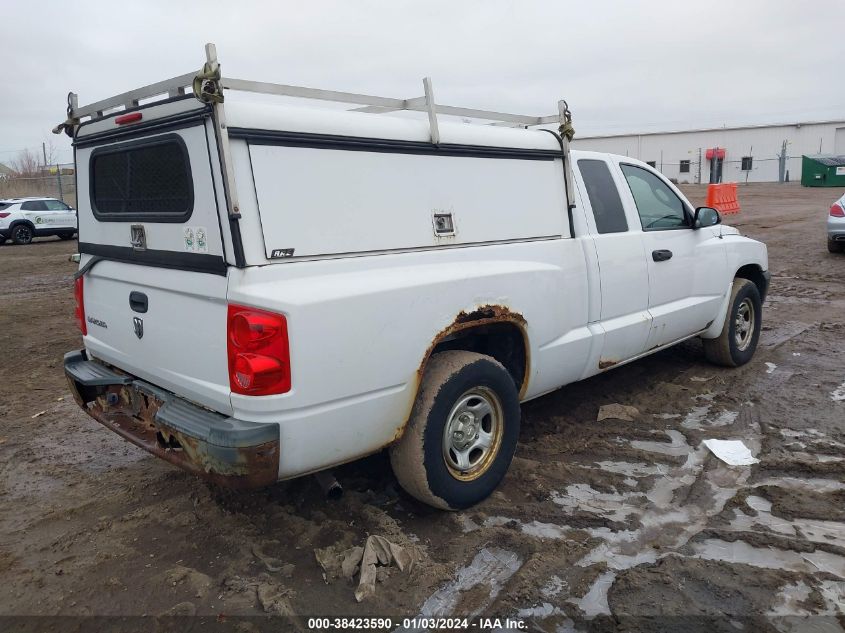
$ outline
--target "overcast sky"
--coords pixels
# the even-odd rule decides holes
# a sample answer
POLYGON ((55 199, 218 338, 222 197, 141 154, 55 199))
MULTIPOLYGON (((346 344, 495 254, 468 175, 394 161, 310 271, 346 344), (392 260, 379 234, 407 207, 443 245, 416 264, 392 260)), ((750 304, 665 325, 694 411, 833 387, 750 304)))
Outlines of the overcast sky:
POLYGON ((569 100, 578 135, 753 123, 845 118, 845 66, 842 53, 845 1, 750 0, 537 2, 528 0, 448 1, 369 0, 246 2, 123 0, 119 2, 3 1, 0 58, 4 61, 0 111, 0 162, 10 162, 22 147, 40 150, 42 141, 54 140, 60 161, 71 161, 69 139, 50 135, 50 128, 63 119, 67 91, 79 93, 80 105, 201 67, 205 41, 216 42, 224 75, 405 98, 422 94, 421 77, 432 76, 438 102, 530 114, 553 114, 559 97, 569 100))

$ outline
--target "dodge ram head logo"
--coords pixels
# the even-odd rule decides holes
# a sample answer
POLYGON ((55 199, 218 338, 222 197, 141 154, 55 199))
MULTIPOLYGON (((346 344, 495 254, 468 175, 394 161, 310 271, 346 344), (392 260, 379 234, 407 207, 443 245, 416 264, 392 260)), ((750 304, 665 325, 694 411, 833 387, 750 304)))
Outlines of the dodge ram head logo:
POLYGON ((144 328, 142 319, 138 317, 134 317, 133 320, 134 331, 138 339, 142 338, 144 334, 144 328))

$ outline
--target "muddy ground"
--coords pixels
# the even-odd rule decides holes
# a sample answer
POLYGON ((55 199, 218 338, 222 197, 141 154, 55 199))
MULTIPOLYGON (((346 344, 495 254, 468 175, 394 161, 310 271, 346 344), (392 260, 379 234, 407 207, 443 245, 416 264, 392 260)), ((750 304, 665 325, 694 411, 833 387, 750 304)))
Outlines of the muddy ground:
MULTIPOLYGON (((26 247, 0 246, 0 615, 103 616, 198 615, 178 622, 178 631, 195 624, 241 631, 266 629, 267 620, 239 616, 297 615, 273 622, 272 630, 308 629, 307 615, 492 615, 519 617, 531 631, 845 631, 845 266, 845 258, 825 251, 824 220, 830 204, 843 191, 790 185, 740 186, 742 213, 727 220, 768 245, 773 277, 760 347, 752 363, 736 371, 706 364, 695 340, 525 404, 521 440, 512 469, 498 492, 481 505, 461 513, 434 512, 399 492, 384 454, 336 470, 346 492, 340 501, 325 501, 312 477, 254 492, 234 493, 217 489, 133 447, 80 412, 71 399, 61 371, 62 354, 81 345, 73 323, 70 255, 76 243, 43 240, 26 247), (354 581, 325 572, 317 563, 314 548, 361 546, 368 535, 383 535, 417 557, 410 572, 383 568, 373 597, 356 603, 354 581), (761 461, 750 467, 727 467, 701 446, 705 438, 743 439, 761 461), (637 407, 635 420, 596 420, 599 406, 612 403, 637 407)), ((167 628, 174 619, 2 619, 4 629, 94 630, 110 623, 121 630, 167 628)), ((686 187, 693 202, 703 202, 704 187, 686 187)))

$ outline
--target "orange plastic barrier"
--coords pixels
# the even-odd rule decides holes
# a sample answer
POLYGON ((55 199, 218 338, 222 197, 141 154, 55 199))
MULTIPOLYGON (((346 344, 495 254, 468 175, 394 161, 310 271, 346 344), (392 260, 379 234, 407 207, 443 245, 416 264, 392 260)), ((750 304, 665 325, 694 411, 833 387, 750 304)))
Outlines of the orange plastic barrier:
POLYGON ((737 183, 724 183, 722 184, 709 184, 705 206, 711 207, 716 209, 722 214, 734 214, 740 212, 740 207, 737 195, 737 183))

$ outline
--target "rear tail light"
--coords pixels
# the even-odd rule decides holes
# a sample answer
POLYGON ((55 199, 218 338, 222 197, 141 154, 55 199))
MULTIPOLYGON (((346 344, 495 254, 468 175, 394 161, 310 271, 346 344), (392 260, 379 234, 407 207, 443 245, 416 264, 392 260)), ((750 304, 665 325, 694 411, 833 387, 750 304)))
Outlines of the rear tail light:
POLYGON ((12 214, 9 212, 0 212, 0 218, 5 218, 7 217, 12 214))
POLYGON ((831 206, 830 211, 830 217, 845 217, 845 209, 837 202, 831 206))
POLYGON ((87 326, 85 317, 84 302, 84 277, 75 278, 74 286, 75 308, 75 318, 78 326, 83 336, 87 335, 87 326))
POLYGON ((232 392, 247 395, 259 396, 287 393, 291 388, 291 374, 287 324, 285 316, 252 308, 229 304, 228 308, 227 335, 227 346, 230 386, 232 392))

